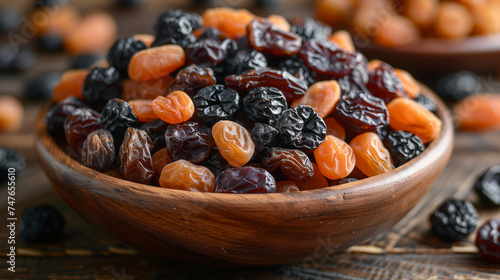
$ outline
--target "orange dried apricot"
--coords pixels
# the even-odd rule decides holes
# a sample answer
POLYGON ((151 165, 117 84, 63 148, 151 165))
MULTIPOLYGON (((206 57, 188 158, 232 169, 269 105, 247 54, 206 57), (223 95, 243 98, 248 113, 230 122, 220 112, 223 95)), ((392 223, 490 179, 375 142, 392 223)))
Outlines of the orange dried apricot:
POLYGON ((439 6, 436 18, 434 25, 434 31, 435 35, 441 38, 450 39, 456 39, 465 37, 469 35, 473 29, 473 17, 470 11, 463 5, 458 3, 452 2, 442 2, 439 6))
POLYGON ((59 6, 35 8, 28 16, 29 23, 38 36, 42 36, 48 34, 56 34, 65 36, 73 32, 80 22, 80 13, 76 7, 69 5, 57 5, 59 6))
POLYGON ((171 81, 174 79, 170 75, 159 79, 146 81, 136 81, 129 79, 125 79, 122 84, 123 94, 123 99, 127 101, 138 99, 148 99, 152 100, 159 96, 165 96, 171 81))
POLYGON ((420 93, 420 87, 418 83, 411 74, 404 70, 395 68, 394 70, 394 74, 400 79, 402 85, 408 96, 408 97, 413 99, 417 97, 420 93))
POLYGON ((128 102, 129 104, 132 108, 134 113, 138 118, 139 122, 149 122, 155 120, 159 118, 153 111, 152 109, 152 105, 153 101, 152 100, 140 99, 136 99, 128 102))
POLYGON ((223 120, 216 123, 212 129, 212 134, 216 144, 221 154, 228 162, 231 166, 238 167, 242 166, 248 162, 253 156, 255 149, 255 145, 252 139, 250 132, 242 126, 232 121, 227 121, 223 120))
POLYGON ((298 181, 295 182, 300 191, 309 190, 310 190, 328 187, 328 182, 324 175, 320 172, 320 170, 316 164, 312 163, 314 171, 314 174, 312 179, 306 182, 298 181))
POLYGON ((54 102, 58 103, 70 96, 74 96, 80 99, 83 99, 82 88, 84 82, 87 76, 89 71, 85 69, 76 69, 72 70, 68 70, 64 72, 58 84, 53 88, 53 92, 52 99, 54 102))
POLYGON ((145 49, 134 54, 131 59, 128 68, 128 73, 130 78, 137 81, 155 80, 167 76, 185 64, 186 56, 183 48, 177 45, 165 45, 161 46, 145 49))
POLYGON ((181 91, 175 91, 165 96, 159 96, 155 98, 152 102, 152 109, 155 114, 161 119, 166 122, 172 124, 176 124, 184 122, 190 119, 194 112, 195 108, 193 103, 190 97, 185 93, 181 91))
POLYGON ((325 81, 317 82, 310 86, 305 95, 300 98, 293 101, 291 105, 292 108, 299 105, 308 105, 312 107, 321 118, 324 118, 330 114, 333 110, 340 96, 340 87, 337 81, 333 80, 325 81))
POLYGON ((403 7, 402 14, 410 19, 418 26, 422 29, 427 29, 431 27, 435 20, 437 13, 439 4, 439 0, 408 0, 404 2, 403 7))
POLYGON ((13 132, 19 129, 22 123, 24 113, 24 109, 20 101, 11 96, 5 95, 0 97, 0 132, 13 132))
POLYGON ((317 148, 313 152, 316 162, 321 173, 326 177, 333 180, 347 177, 353 170, 356 164, 356 160, 352 148, 344 141, 332 135, 327 135, 323 143, 317 148))
POLYGON ((381 27, 374 35, 373 39, 376 44, 380 46, 387 47, 393 47, 405 45, 412 43, 420 39, 420 31, 417 27, 412 21, 405 17, 398 15, 394 14, 389 16, 381 23, 381 27))
POLYGON ((276 183, 276 192, 281 193, 299 192, 299 189, 294 181, 290 180, 283 180, 285 181, 280 181, 276 183))
POLYGON ((335 32, 328 37, 328 40, 333 43, 340 47, 342 49, 350 52, 354 52, 356 51, 350 33, 344 30, 340 30, 335 32))
POLYGON ((80 24, 66 36, 63 39, 63 47, 68 53, 73 55, 90 53, 107 52, 116 39, 117 29, 117 23, 111 15, 105 12, 99 11, 92 12, 84 16, 80 24))
POLYGON ((179 160, 166 165, 162 170, 159 181, 161 187, 181 190, 207 192, 213 192, 215 188, 215 177, 211 171, 206 167, 193 164, 185 160, 179 160))
POLYGON ((474 33, 480 35, 491 34, 500 32, 500 9, 491 4, 486 4, 480 6, 473 10, 474 24, 474 33))
POLYGON ((234 9, 224 7, 208 9, 202 14, 203 24, 205 28, 216 28, 229 37, 233 39, 240 37, 246 36, 247 32, 247 25, 256 17, 252 13, 245 9, 234 9))
POLYGON ((389 112, 389 124, 391 128, 397 131, 405 131, 410 132, 418 136, 422 141, 425 144, 433 140, 440 133, 442 122, 432 113, 419 104, 414 100, 402 97, 397 97, 386 105, 389 112))
POLYGON ((475 131, 499 128, 500 126, 500 95, 496 94, 479 94, 470 96, 458 102, 455 106, 453 112, 459 128, 463 130, 475 131))
POLYGON ((356 163, 356 167, 364 174, 369 177, 381 174, 389 171, 393 169, 393 167, 389 151, 384 146, 382 141, 377 134, 370 132, 365 132, 355 137, 349 144, 354 152, 356 163))
POLYGON ((137 40, 142 41, 146 46, 146 47, 150 48, 155 39, 155 36, 151 34, 134 34, 133 37, 137 40))
POLYGON ((269 21, 275 26, 281 30, 286 32, 290 32, 291 27, 287 20, 282 16, 281 15, 273 14, 267 17, 268 22, 269 21))
POLYGON ((337 26, 342 24, 346 22, 352 12, 353 7, 356 1, 342 0, 318 0, 315 4, 315 12, 316 16, 319 20, 328 24, 331 26, 337 26))
POLYGON ((327 131, 326 134, 328 135, 332 135, 342 140, 345 140, 346 136, 346 134, 345 130, 342 125, 340 125, 334 117, 328 117, 324 119, 324 121, 327 127, 327 131))

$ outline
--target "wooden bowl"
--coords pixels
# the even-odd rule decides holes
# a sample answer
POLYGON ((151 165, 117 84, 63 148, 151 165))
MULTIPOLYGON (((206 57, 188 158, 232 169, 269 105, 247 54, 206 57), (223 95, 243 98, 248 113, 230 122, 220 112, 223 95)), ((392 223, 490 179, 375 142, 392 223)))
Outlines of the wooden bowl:
POLYGON ((500 70, 500 34, 484 36, 475 36, 460 40, 447 40, 430 38, 426 38, 416 43, 404 46, 390 48, 378 46, 372 43, 367 44, 363 42, 359 41, 357 45, 358 49, 370 59, 375 58, 385 61, 393 66, 407 70, 416 77, 421 78, 427 78, 432 76, 467 70, 483 74, 489 74, 500 70))
POLYGON ((343 250, 389 229, 407 214, 431 187, 446 164, 452 151, 453 131, 451 118, 445 106, 434 94, 427 94, 438 106, 437 114, 443 122, 442 132, 421 155, 402 166, 388 173, 351 183, 316 190, 285 194, 233 194, 190 192, 149 186, 118 179, 87 168, 66 154, 54 141, 47 130, 43 118, 46 110, 42 112, 36 127, 36 149, 39 160, 55 189, 72 208, 90 223, 143 252, 169 257, 175 260, 214 264, 271 265, 308 260, 343 250))

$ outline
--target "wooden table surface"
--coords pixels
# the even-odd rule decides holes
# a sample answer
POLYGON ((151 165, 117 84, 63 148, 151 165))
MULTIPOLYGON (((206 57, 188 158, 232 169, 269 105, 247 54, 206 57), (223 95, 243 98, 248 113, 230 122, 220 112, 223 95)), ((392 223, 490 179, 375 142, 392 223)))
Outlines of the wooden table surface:
MULTIPOLYGON (((430 233, 429 214, 447 198, 468 199, 474 203, 480 213, 481 223, 494 216, 500 217, 500 209, 488 208, 482 205, 472 190, 472 186, 477 177, 491 165, 500 163, 500 131, 496 131, 478 134, 457 132, 453 154, 446 168, 432 189, 408 215, 390 231, 338 254, 328 252, 328 240, 318 240, 317 259, 306 259, 301 262, 277 266, 244 268, 232 267, 211 267, 174 262, 156 257, 144 255, 93 228, 68 207, 52 188, 36 159, 33 147, 33 125, 43 104, 25 101, 25 117, 23 126, 17 134, 0 134, 0 145, 18 149, 23 152, 27 160, 27 169, 17 178, 16 211, 19 218, 24 209, 37 204, 48 203, 60 210, 67 221, 65 238, 63 242, 46 246, 36 246, 25 244, 17 237, 16 273, 8 272, 6 260, 8 231, 4 225, 0 225, 0 279, 224 279, 500 279, 500 264, 491 263, 482 259, 473 244, 475 233, 465 242, 452 244, 441 241, 430 233)), ((60 71, 69 67, 71 59, 63 54, 41 53, 34 68, 25 73, 0 76, 0 94, 8 94, 21 97, 24 84, 29 78, 46 71, 60 71)), ((120 36, 149 31, 156 17, 161 11, 144 8, 135 11, 123 10, 113 11, 120 25, 120 36)), ((7 213, 6 185, 0 187, 0 221, 6 221, 7 213)))

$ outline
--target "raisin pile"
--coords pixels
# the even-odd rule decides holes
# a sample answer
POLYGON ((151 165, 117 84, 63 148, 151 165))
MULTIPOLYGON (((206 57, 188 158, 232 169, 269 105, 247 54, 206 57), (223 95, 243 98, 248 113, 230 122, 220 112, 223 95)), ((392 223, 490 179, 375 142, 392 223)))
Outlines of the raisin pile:
POLYGON ((181 10, 170 10, 160 15, 154 27, 154 35, 138 34, 119 39, 111 47, 104 63, 99 62, 100 68, 67 70, 54 87, 52 99, 55 104, 46 115, 47 129, 67 151, 84 165, 100 172, 119 174, 123 179, 152 186, 189 191, 236 193, 264 193, 304 191, 348 183, 387 172, 415 158, 440 134, 441 122, 432 112, 437 107, 421 93, 419 85, 409 73, 376 60, 368 62, 362 54, 355 51, 351 37, 344 31, 335 32, 310 18, 296 18, 289 21, 277 14, 263 19, 244 9, 210 8, 201 15, 181 10))

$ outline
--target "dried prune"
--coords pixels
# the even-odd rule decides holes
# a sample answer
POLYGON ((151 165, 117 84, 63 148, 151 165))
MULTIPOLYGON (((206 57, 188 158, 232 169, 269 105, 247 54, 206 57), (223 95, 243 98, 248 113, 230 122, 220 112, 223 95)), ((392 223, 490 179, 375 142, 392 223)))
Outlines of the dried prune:
POLYGON ((474 188, 476 192, 479 196, 481 200, 490 205, 496 206, 500 206, 500 165, 493 165, 485 172, 479 177, 475 183, 474 188))
POLYGON ((252 89, 243 99, 242 111, 247 118, 256 122, 271 124, 275 122, 276 120, 288 107, 285 96, 283 94, 278 88, 270 87, 257 87, 259 88, 252 89))
POLYGON ((325 41, 331 33, 331 28, 309 17, 303 18, 294 18, 290 20, 291 26, 291 32, 295 33, 302 37, 303 41, 307 41, 312 39, 320 41, 325 41))
POLYGON ((379 66, 372 70, 369 74, 369 80, 367 84, 367 87, 371 94, 382 99, 387 103, 397 97, 408 97, 408 96, 400 80, 396 75, 392 67, 382 62, 379 66))
POLYGON ((64 128, 67 141, 70 146, 76 151, 77 151, 79 154, 83 143, 87 137, 87 135, 94 131, 99 129, 102 127, 101 122, 101 114, 89 108, 83 107, 75 110, 72 114, 68 116, 64 123, 64 128))
POLYGON ((365 132, 353 138, 349 144, 354 152, 356 160, 356 167, 365 175, 369 177, 381 174, 389 171, 393 169, 390 153, 384 146, 382 141, 378 135, 372 132, 365 132))
POLYGON ((146 132, 135 128, 128 128, 124 136, 124 139, 120 148, 117 163, 120 172, 125 179, 131 181, 145 184, 149 184, 154 174, 154 168, 151 155, 152 143, 146 132))
POLYGON ((252 70, 243 75, 233 75, 225 77, 225 83, 227 87, 234 89, 241 94, 245 94, 254 88, 263 87, 274 87, 280 89, 285 96, 288 102, 291 102, 295 99, 305 94, 308 87, 305 81, 300 79, 286 71, 263 68, 264 69, 252 70))
POLYGON ((120 74, 122 78, 128 77, 128 67, 130 60, 135 53, 139 51, 147 48, 145 44, 141 41, 136 39, 132 36, 131 36, 117 40, 114 44, 113 44, 107 55, 107 59, 109 63, 109 65, 117 69, 120 74))
POLYGON ((418 94, 413 100, 429 111, 434 113, 437 111, 437 107, 435 103, 430 99, 423 94, 418 94))
POLYGON ((262 18, 258 18, 253 20, 247 27, 250 44, 257 50, 268 56, 277 57, 291 56, 298 53, 300 51, 302 40, 299 35, 289 32, 284 31, 274 25, 274 24, 267 20, 262 18))
POLYGON ((415 135, 409 132, 401 131, 391 131, 384 140, 384 145, 389 151, 393 160, 395 165, 399 166, 404 164, 417 156, 425 150, 425 146, 420 139, 415 135))
POLYGON ((102 172, 106 172, 112 168, 115 157, 115 149, 113 137, 111 133, 103 129, 99 129, 90 133, 87 137, 82 146, 81 156, 82 164, 95 170, 102 172))
POLYGON ((0 184, 8 180, 9 173, 14 173, 18 176, 22 173, 26 165, 25 159, 22 153, 14 149, 4 147, 0 147, 0 184), (15 172, 9 172, 9 169, 13 169, 15 172))
POLYGON ((253 156, 255 148, 251 135, 244 127, 232 121, 223 120, 216 123, 212 129, 212 134, 221 154, 232 166, 237 167, 241 166, 250 161, 253 156))
POLYGON ((307 105, 312 107, 318 114, 322 118, 328 117, 333 110, 340 96, 340 87, 337 81, 333 80, 328 81, 323 81, 315 83, 309 87, 305 95, 293 101, 290 107, 294 107, 298 105, 307 105))
POLYGON ((188 45, 195 42, 196 38, 192 35, 192 31, 201 27, 201 16, 197 14, 181 10, 169 10, 161 15, 156 22, 154 28, 154 34, 156 38, 152 45, 152 47, 169 44, 174 44, 182 46, 184 48, 188 45))
POLYGON ((324 142, 313 152, 315 160, 321 173, 326 177, 333 180, 347 177, 353 170, 356 164, 355 155, 352 148, 344 141, 332 135, 327 135, 324 142))
POLYGON ((476 240, 476 245, 479 251, 484 258, 492 262, 500 262, 500 219, 494 218, 489 220, 485 223, 479 228, 476 240))
POLYGON ((281 172, 289 179, 296 181, 301 181, 305 182, 310 180, 313 178, 314 172, 313 166, 308 156, 303 152, 299 150, 288 149, 273 147, 266 152, 262 161, 267 170, 272 171, 277 170, 275 169, 280 168, 281 172))
POLYGON ((210 127, 221 120, 234 120, 239 109, 239 96, 237 92, 229 88, 226 88, 222 85, 216 85, 203 88, 193 97, 193 102, 197 110, 197 115, 202 121, 206 125, 210 127))
POLYGON ((51 98, 54 87, 58 84, 61 77, 61 73, 57 72, 50 72, 48 73, 43 73, 28 81, 24 91, 24 97, 31 100, 46 100, 51 98))
POLYGON ((279 146, 279 133, 277 129, 270 125, 262 123, 256 123, 253 128, 251 132, 252 138, 256 147, 256 152, 260 152, 272 147, 279 146))
POLYGON ((171 158, 174 161, 182 159, 186 160, 192 163, 200 163, 209 155, 211 148, 216 145, 212 136, 210 129, 197 122, 185 122, 180 124, 172 124, 167 127, 165 134, 166 147, 171 158))
POLYGON ((78 108, 83 107, 87 107, 87 105, 81 100, 72 96, 70 96, 61 102, 57 104, 48 111, 45 116, 45 122, 50 133, 54 136, 60 136, 64 135, 64 122, 67 117, 74 111, 78 108))
POLYGON ((246 73, 251 70, 256 70, 266 68, 268 64, 266 57, 262 53, 255 50, 249 49, 243 49, 239 48, 241 49, 232 56, 228 58, 218 65, 213 67, 212 68, 216 76, 217 80, 220 83, 224 82, 224 78, 229 75, 238 75, 246 73))
POLYGON ((284 111, 278 119, 276 123, 276 127, 280 134, 281 141, 284 147, 295 149, 315 150, 324 140, 326 135, 326 125, 322 118, 316 113, 312 107, 303 105, 300 105, 284 111))
POLYGON ((117 98, 109 100, 103 109, 101 119, 102 127, 108 131, 112 133, 115 141, 115 147, 119 147, 120 144, 128 127, 134 126, 138 122, 138 118, 134 115, 132 107, 125 101, 117 98))
POLYGON ((369 131, 379 133, 389 125, 389 113, 384 101, 381 99, 373 96, 367 92, 359 91, 350 91, 341 96, 333 112, 335 119, 343 126, 350 137, 369 131))
POLYGON ((473 204, 467 201, 463 201, 452 199, 448 199, 430 216, 430 220, 432 227, 432 231, 441 238, 448 241, 457 241, 464 240, 477 228, 479 221, 478 214, 473 204))
POLYGON ((193 63, 203 67, 209 67, 216 66, 229 57, 233 56, 236 52, 238 48, 237 43, 233 40, 224 35, 220 35, 216 36, 202 39, 192 44, 188 45, 185 49, 186 53, 189 63, 193 63))
POLYGON ((202 67, 192 64, 180 70, 176 75, 174 79, 170 84, 168 90, 170 92, 178 90, 185 92, 192 95, 196 94, 199 90, 208 86, 212 86, 216 84, 216 79, 214 73, 212 69, 207 67, 202 67))
POLYGON ((175 124, 184 122, 190 119, 194 113, 195 107, 191 99, 185 92, 179 91, 175 91, 170 93, 165 97, 161 96, 156 97, 152 102, 152 110, 159 118, 168 123, 175 124))
POLYGON ((266 169, 249 166, 242 166, 244 167, 230 168, 225 170, 216 177, 215 186, 215 192, 220 193, 238 193, 242 194, 247 193, 276 193, 276 183, 273 177, 266 169))
POLYGON ((37 206, 29 207, 23 211, 20 224, 20 237, 25 241, 31 243, 44 244, 57 242, 62 240, 64 236, 64 228, 66 221, 60 212, 50 205, 39 205, 37 206))
POLYGON ((209 169, 203 166, 198 166, 184 160, 179 160, 166 165, 163 169, 159 181, 161 187, 191 191, 212 192, 214 191, 215 177, 209 169))
POLYGON ((460 71, 462 72, 453 73, 439 79, 436 86, 436 91, 441 98, 446 101, 451 102, 457 102, 465 98, 478 92, 481 88, 481 83, 478 75, 472 72, 468 71, 460 71))
POLYGON ((305 65, 303 61, 300 57, 296 55, 280 62, 278 66, 280 69, 288 72, 300 79, 306 82, 309 86, 316 82, 316 73, 312 71, 305 65))
POLYGON ((152 141, 154 148, 152 149, 152 153, 153 153, 165 147, 166 147, 165 138, 165 134, 166 128, 170 125, 160 119, 156 120, 152 121, 142 125, 139 129, 146 131, 146 132, 152 141))
POLYGON ((96 67, 91 70, 85 80, 82 89, 82 93, 85 101, 92 105, 97 105, 97 106, 105 104, 109 100, 115 98, 119 98, 122 93, 122 80, 119 73, 116 68, 112 67, 107 69, 96 67))

